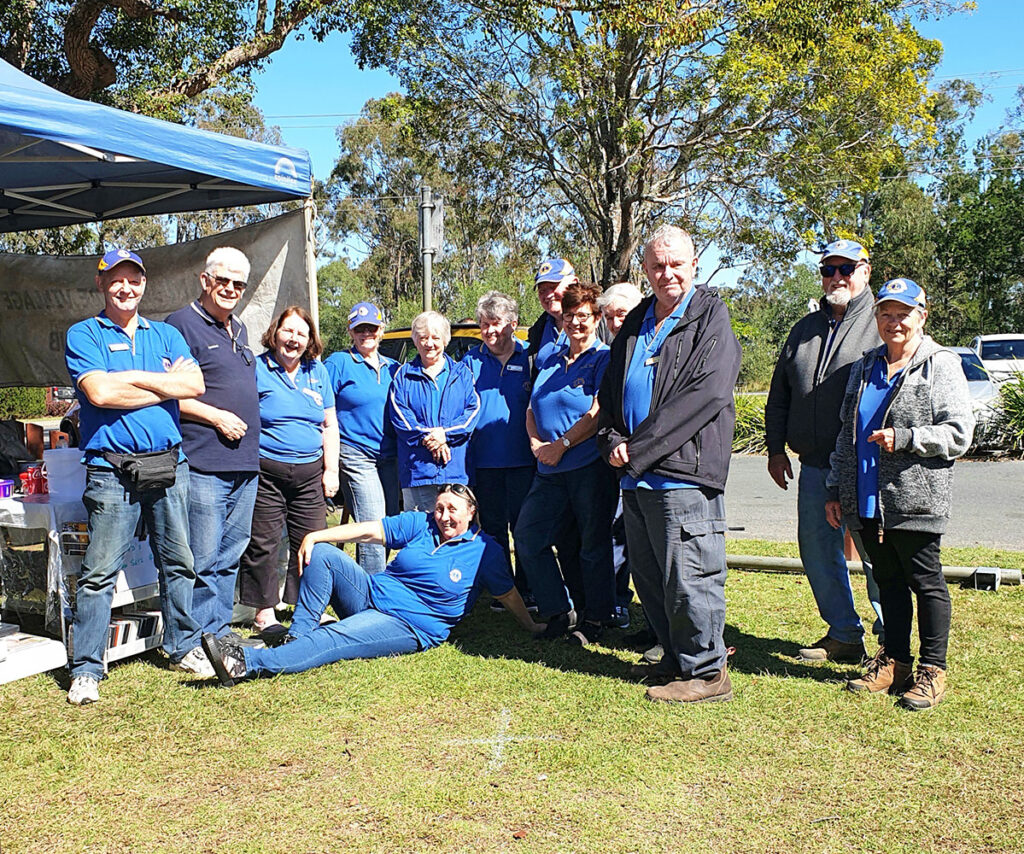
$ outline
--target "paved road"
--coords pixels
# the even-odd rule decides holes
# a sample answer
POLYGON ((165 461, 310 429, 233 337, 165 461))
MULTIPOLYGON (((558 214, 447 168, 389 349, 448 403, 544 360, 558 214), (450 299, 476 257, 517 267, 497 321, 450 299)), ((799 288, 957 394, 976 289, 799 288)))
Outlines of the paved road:
MULTIPOLYGON (((956 463, 954 471, 954 510, 947 532, 943 537, 943 544, 961 546, 980 545, 1024 551, 1024 461, 983 462, 961 461, 956 463)), ((727 517, 731 529, 728 536, 787 541, 796 541, 796 486, 793 482, 787 491, 780 490, 767 474, 766 457, 742 456, 733 456, 726 493, 727 517)), ((793 459, 794 471, 799 464, 793 459)))

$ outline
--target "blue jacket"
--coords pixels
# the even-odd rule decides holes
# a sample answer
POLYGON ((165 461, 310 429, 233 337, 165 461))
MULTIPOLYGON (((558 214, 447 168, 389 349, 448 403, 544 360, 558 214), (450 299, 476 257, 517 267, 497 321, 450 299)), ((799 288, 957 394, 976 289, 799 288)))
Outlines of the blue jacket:
POLYGON ((459 482, 468 483, 466 464, 468 442, 480 410, 480 399, 474 387, 473 375, 469 368, 445 355, 447 373, 443 388, 424 372, 419 356, 398 370, 392 382, 388 415, 396 431, 400 482, 402 488, 422 485, 459 482), (434 426, 444 428, 452 456, 451 462, 443 466, 436 464, 431 453, 421 444, 423 439, 434 426))

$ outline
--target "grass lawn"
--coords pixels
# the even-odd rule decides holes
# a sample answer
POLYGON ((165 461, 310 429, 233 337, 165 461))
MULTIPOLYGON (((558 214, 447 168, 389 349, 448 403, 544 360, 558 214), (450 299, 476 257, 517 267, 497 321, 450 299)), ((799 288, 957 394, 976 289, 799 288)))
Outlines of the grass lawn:
MULTIPOLYGON (((65 701, 66 677, 59 672, 0 687, 0 851, 319 852, 323 851, 582 852, 801 852, 864 851, 1019 852, 1024 849, 1024 709, 1021 702, 1024 590, 1005 587, 997 594, 954 589, 949 699, 932 713, 896 711, 889 698, 852 696, 841 689, 849 667, 800 665, 795 650, 822 634, 809 589, 799 576, 731 572, 727 586, 734 702, 685 708, 648 703, 626 673, 637 654, 621 648, 619 632, 593 651, 526 639, 508 616, 479 606, 443 647, 411 657, 337 664, 298 675, 248 682, 229 691, 170 672, 154 654, 113 667, 97 705, 73 709, 65 701)), ((855 594, 867 620, 863 579, 855 578, 855 594)))

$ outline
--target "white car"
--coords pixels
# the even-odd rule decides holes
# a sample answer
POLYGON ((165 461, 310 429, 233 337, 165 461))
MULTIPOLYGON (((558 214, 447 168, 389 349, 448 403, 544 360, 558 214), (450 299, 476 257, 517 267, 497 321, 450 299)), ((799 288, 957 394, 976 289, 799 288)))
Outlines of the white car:
POLYGON ((1002 382, 1020 373, 1024 373, 1024 334, 989 334, 975 337, 970 347, 980 358, 991 380, 996 383, 1002 382))

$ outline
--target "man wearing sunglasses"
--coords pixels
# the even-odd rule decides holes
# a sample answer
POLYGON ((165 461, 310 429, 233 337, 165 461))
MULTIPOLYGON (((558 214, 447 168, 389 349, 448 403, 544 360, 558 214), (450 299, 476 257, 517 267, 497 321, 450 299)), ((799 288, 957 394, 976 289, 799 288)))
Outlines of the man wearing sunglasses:
MULTIPOLYGON (((798 497, 798 540, 802 563, 821 616, 827 625, 827 632, 817 643, 799 650, 799 658, 806 661, 859 662, 865 655, 864 630, 854 602, 844 551, 845 528, 833 529, 824 518, 825 479, 840 427, 840 410, 852 364, 867 350, 881 344, 873 315, 873 296, 868 285, 871 271, 868 253, 859 242, 838 239, 825 247, 820 267, 824 297, 819 308, 798 321, 789 334, 775 368, 765 408, 765 419, 769 475, 784 490, 794 475, 786 450, 786 444, 799 456, 798 497)), ((878 618, 873 627, 881 642, 882 631, 879 598, 862 545, 855 534, 854 539, 865 566, 869 598, 878 618)))
POLYGON ((205 376, 206 392, 198 398, 180 403, 182 442, 191 467, 188 510, 190 542, 195 561, 196 578, 191 613, 203 632, 222 638, 230 629, 239 560, 249 541, 258 478, 260 417, 254 357, 249 346, 247 328, 234 313, 246 289, 251 264, 241 251, 231 247, 218 247, 211 252, 199 277, 201 292, 195 301, 165 318, 181 332, 205 376))

